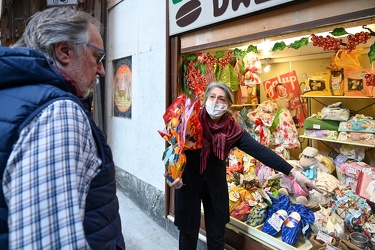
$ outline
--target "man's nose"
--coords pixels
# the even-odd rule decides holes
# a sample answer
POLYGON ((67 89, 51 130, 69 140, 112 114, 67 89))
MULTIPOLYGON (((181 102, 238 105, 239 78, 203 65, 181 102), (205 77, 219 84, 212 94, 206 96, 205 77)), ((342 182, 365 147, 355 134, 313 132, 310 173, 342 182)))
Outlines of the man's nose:
POLYGON ((101 76, 99 77, 104 77, 105 75, 105 71, 103 62, 100 62, 97 66, 97 72, 96 70, 97 75, 101 76))

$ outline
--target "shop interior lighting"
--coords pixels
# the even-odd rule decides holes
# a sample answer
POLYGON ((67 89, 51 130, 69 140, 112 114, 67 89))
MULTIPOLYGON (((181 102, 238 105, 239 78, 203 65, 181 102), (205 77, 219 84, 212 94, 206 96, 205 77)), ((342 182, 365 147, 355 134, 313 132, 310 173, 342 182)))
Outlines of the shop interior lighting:
POLYGON ((271 65, 269 61, 270 61, 269 57, 267 60, 266 58, 266 65, 263 69, 264 72, 266 73, 270 71, 271 67, 271 65))

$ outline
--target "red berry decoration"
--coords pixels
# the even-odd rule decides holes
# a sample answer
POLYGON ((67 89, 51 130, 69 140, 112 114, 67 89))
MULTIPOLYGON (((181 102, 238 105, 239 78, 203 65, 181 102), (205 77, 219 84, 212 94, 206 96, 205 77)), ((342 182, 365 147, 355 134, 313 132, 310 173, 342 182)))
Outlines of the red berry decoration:
POLYGON ((366 74, 365 77, 366 85, 369 86, 375 86, 375 75, 373 74, 366 74))
POLYGON ((343 43, 342 39, 335 38, 329 35, 325 37, 321 36, 318 36, 314 34, 311 35, 311 41, 313 42, 313 46, 322 47, 324 51, 328 51, 328 50, 336 52, 339 50, 341 45, 343 45, 345 50, 349 53, 355 49, 360 43, 365 44, 371 37, 371 33, 369 32, 361 31, 361 32, 354 34, 349 34, 347 37, 348 40, 346 44, 344 43, 343 43))
POLYGON ((348 41, 345 47, 345 48, 349 54, 352 50, 353 50, 361 43, 365 44, 371 37, 370 33, 362 31, 353 35, 348 35, 348 41))
POLYGON ((313 45, 318 47, 322 47, 324 51, 330 50, 333 51, 337 52, 340 48, 341 42, 342 44, 342 39, 338 39, 328 35, 325 37, 321 36, 317 36, 314 34, 311 35, 311 40, 313 43, 313 45))

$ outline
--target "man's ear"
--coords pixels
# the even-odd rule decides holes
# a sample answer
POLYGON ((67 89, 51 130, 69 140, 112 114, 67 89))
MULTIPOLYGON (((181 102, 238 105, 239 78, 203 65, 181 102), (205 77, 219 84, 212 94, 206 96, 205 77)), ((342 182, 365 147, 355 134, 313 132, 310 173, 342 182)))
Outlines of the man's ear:
POLYGON ((55 44, 55 54, 57 59, 62 65, 66 65, 69 64, 73 57, 73 50, 70 48, 69 47, 67 43, 63 42, 59 42, 55 44))

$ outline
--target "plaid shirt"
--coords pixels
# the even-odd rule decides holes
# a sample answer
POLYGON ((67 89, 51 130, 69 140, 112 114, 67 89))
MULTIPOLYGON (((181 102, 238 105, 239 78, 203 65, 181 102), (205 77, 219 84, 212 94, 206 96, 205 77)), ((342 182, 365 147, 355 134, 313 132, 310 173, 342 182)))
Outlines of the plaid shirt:
POLYGON ((8 160, 4 174, 3 187, 4 194, 9 210, 8 220, 9 232, 9 249, 90 249, 85 237, 83 224, 87 194, 91 181, 100 170, 101 162, 98 156, 96 146, 87 117, 79 105, 69 100, 60 100, 51 104, 40 113, 21 131, 19 139, 15 144, 8 160))

